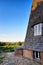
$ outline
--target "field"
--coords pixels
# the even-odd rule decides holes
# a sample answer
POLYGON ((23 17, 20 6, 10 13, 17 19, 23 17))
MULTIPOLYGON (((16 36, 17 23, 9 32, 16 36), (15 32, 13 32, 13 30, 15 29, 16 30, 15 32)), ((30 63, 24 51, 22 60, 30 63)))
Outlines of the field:
POLYGON ((22 46, 24 46, 24 42, 17 42, 13 43, 9 42, 0 42, 0 52, 10 52, 14 51, 17 47, 22 46))

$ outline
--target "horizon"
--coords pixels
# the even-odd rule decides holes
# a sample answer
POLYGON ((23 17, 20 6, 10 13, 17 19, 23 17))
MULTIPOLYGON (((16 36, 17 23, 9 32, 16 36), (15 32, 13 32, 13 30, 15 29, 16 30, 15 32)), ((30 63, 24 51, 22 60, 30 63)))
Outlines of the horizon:
POLYGON ((32 4, 32 0, 8 0, 4 1, 6 0, 2 1, 4 0, 0 1, 0 42, 16 42, 21 41, 21 42, 25 40, 26 32, 29 20, 31 8, 32 4))

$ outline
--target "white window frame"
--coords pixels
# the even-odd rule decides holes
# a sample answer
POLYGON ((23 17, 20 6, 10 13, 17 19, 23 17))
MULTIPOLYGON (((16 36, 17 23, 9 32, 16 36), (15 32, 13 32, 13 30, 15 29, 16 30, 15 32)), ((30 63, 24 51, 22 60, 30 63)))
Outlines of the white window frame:
POLYGON ((34 36, 41 35, 42 35, 42 23, 35 25, 34 28, 34 36))
POLYGON ((40 59, 40 52, 37 53, 38 55, 38 57, 36 57, 36 51, 34 53, 35 59, 40 59))

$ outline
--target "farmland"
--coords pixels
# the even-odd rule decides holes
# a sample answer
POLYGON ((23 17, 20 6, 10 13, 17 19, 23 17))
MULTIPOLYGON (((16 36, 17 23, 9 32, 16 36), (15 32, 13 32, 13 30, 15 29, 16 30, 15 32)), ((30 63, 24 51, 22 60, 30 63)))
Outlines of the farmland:
POLYGON ((14 43, 8 42, 0 42, 0 52, 10 52, 14 51, 17 47, 22 46, 24 46, 24 42, 12 42, 14 43))

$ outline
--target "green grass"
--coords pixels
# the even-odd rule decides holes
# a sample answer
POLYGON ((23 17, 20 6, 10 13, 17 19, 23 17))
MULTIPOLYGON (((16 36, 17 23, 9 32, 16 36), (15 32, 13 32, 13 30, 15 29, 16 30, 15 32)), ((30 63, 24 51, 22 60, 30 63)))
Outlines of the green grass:
POLYGON ((20 46, 24 46, 24 42, 19 42, 15 43, 3 42, 5 43, 1 42, 0 43, 0 52, 12 52, 16 50, 14 49, 20 46))
POLYGON ((2 58, 0 55, 0 64, 3 62, 4 56, 2 58))
POLYGON ((10 52, 14 51, 14 47, 0 47, 0 52, 10 52))

